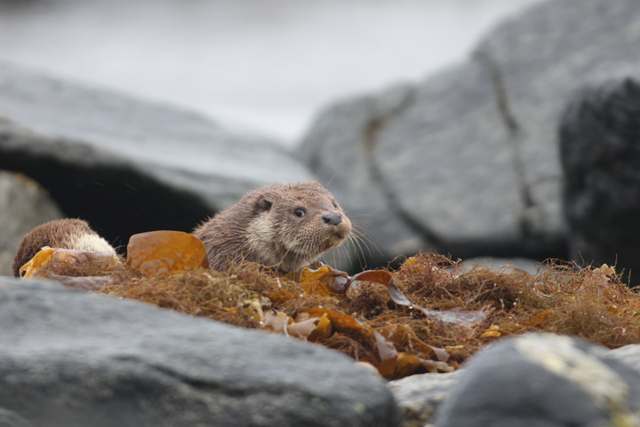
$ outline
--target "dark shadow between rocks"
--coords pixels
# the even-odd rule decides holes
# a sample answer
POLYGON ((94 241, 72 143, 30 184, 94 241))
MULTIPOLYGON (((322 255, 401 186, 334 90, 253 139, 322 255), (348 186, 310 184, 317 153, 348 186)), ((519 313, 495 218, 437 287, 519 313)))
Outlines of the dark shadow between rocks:
POLYGON ((36 181, 48 191, 67 217, 80 218, 88 221, 93 229, 118 249, 120 253, 124 253, 130 236, 137 233, 164 229, 191 232, 195 226, 215 212, 202 198, 173 188, 138 172, 124 163, 120 165, 84 167, 73 163, 63 163, 49 155, 36 156, 33 152, 18 149, 4 152, 0 159, 0 168, 23 173, 36 181))

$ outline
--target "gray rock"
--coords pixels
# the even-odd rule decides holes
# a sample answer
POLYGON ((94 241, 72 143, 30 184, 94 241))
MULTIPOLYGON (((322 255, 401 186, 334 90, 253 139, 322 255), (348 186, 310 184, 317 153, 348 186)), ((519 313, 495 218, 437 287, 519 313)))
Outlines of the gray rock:
POLYGON ((490 237, 497 242, 515 239, 520 231, 521 208, 518 196, 517 176, 513 171, 509 145, 501 126, 485 128, 488 123, 499 123, 495 108, 490 76, 479 64, 469 63, 449 70, 423 83, 416 91, 410 103, 384 126, 380 127, 375 135, 375 158, 389 194, 393 194, 399 210, 412 222, 443 249, 454 246, 458 242, 480 242, 490 237))
POLYGON ((11 411, 0 408, 0 427, 32 427, 34 426, 23 418, 11 411))
POLYGON ((475 356, 465 365, 465 373, 436 413, 435 425, 439 427, 491 426, 496 427, 546 427, 570 425, 576 427, 602 425, 640 425, 640 372, 617 359, 609 356, 609 351, 576 338, 547 334, 528 334, 516 338, 500 340, 475 356))
POLYGON ((0 63, 0 168, 21 172, 33 178, 45 187, 67 215, 88 220, 94 229, 113 243, 125 244, 131 234, 157 229, 191 230, 215 211, 229 207, 251 188, 270 182, 291 182, 311 179, 309 171, 282 148, 262 138, 236 134, 193 112, 142 101, 104 90, 90 88, 41 75, 6 63, 0 63))
POLYGON ((19 244, 23 236, 37 226, 52 220, 61 218, 62 214, 59 208, 44 189, 34 181, 20 174, 0 170, 0 275, 13 276, 11 266, 19 244))
POLYGON ((470 59, 414 86, 404 85, 402 89, 343 101, 325 109, 307 135, 299 152, 330 190, 353 203, 349 211, 355 217, 385 210, 388 216, 382 220, 389 230, 379 233, 380 219, 368 230, 386 258, 431 248, 452 253, 454 257, 496 256, 537 258, 566 257, 566 225, 563 215, 561 199, 562 180, 557 139, 557 122, 567 96, 578 82, 603 63, 640 60, 640 3, 634 0, 557 0, 542 3, 500 25, 485 37, 470 59))
POLYGON ((451 390, 459 381, 465 370, 459 370, 451 373, 437 374, 426 374, 414 375, 390 382, 389 386, 399 406, 403 412, 403 427, 418 426, 422 427, 430 421, 436 409, 448 396, 451 390))
POLYGON ((533 275, 545 269, 545 264, 535 260, 523 258, 514 258, 510 259, 502 258, 494 258, 478 257, 480 258, 468 259, 463 260, 462 265, 465 270, 470 270, 479 266, 503 271, 509 273, 519 270, 521 270, 533 275))
POLYGON ((612 350, 608 353, 608 357, 611 357, 619 360, 630 366, 640 372, 640 345, 636 344, 631 344, 633 345, 628 345, 612 350))
MULTIPOLYGON (((571 257, 579 262, 616 265, 618 270, 631 271, 632 284, 639 283, 634 272, 640 271, 640 226, 638 222, 640 215, 640 202, 637 196, 640 192, 640 77, 640 66, 635 73, 620 73, 620 69, 612 71, 605 77, 602 73, 576 91, 562 117, 560 136, 561 157, 565 179, 564 205, 570 228, 570 243, 571 257)), ((623 281, 630 277, 626 273, 623 281)))
POLYGON ((399 424, 397 407, 390 392, 379 378, 359 368, 347 356, 316 346, 279 336, 236 328, 216 322, 184 315, 137 302, 115 299, 107 296, 77 292, 49 282, 0 278, 0 416, 8 414, 38 426, 196 426, 394 426, 399 424))
MULTIPOLYGON (((356 234, 361 233, 360 247, 349 247, 354 254, 350 260, 355 260, 359 254, 375 264, 385 263, 396 254, 417 252, 421 248, 430 248, 432 244, 399 218, 395 211, 396 207, 388 199, 385 189, 376 183, 380 176, 373 158, 373 147, 367 139, 377 122, 402 107, 414 89, 407 85, 400 85, 392 88, 378 97, 363 97, 350 102, 341 103, 322 113, 312 127, 298 153, 301 158, 308 162, 312 170, 317 173, 319 181, 329 188, 338 200, 352 222, 356 234)), ((338 263, 338 268, 349 270, 349 263, 338 263)))
MULTIPOLYGON (((462 379, 467 369, 461 369, 452 373, 444 374, 426 374, 410 376, 403 379, 389 382, 389 387, 403 412, 403 426, 407 427, 431 425, 436 410, 449 396, 452 390, 462 379)), ((628 345, 617 349, 608 351, 592 347, 598 358, 609 359, 620 362, 640 372, 640 345, 628 345)), ((586 366, 581 366, 582 370, 586 366)))

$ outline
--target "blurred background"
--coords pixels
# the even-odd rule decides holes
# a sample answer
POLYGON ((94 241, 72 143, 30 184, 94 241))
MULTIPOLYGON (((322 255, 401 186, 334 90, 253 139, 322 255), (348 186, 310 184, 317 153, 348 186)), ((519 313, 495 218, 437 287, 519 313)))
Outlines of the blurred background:
MULTIPOLYGON (((472 267, 478 262, 533 272, 546 269, 545 260, 556 259, 570 271, 577 265, 613 265, 625 284, 640 284, 640 0, 0 0, 0 276, 15 276, 23 260, 13 261, 22 238, 37 226, 61 218, 83 218, 123 256, 132 235, 157 230, 191 231, 260 185, 316 180, 331 192, 353 224, 354 231, 340 248, 329 250, 320 260, 351 274, 374 268, 405 268, 396 278, 409 297, 433 299, 429 325, 405 311, 403 328, 393 327, 381 286, 350 295, 349 312, 357 311, 389 339, 379 357, 354 337, 334 335, 324 342, 381 365, 397 361, 393 375, 444 367, 412 356, 394 358, 392 340, 399 351, 432 345, 452 351, 454 366, 487 340, 536 328, 574 334, 615 348, 639 337, 638 300, 621 291, 609 266, 573 275, 558 269, 537 277, 486 271, 461 277, 432 267, 431 261, 405 262, 418 253, 472 267)), ((48 425, 60 409, 60 425, 118 425, 117 420, 134 419, 133 425, 204 425, 206 413, 220 414, 211 425, 222 425, 227 411, 245 425, 278 418, 286 426, 308 419, 320 424, 328 407, 361 425, 381 423, 372 411, 356 421, 359 392, 395 420, 399 413, 364 384, 352 381, 347 402, 331 381, 341 375, 338 364, 312 394, 306 372, 319 374, 331 359, 305 367, 297 362, 312 350, 291 351, 220 330, 215 348, 205 336, 219 331, 146 308, 88 298, 0 278, 0 427, 48 425), (258 343, 261 351, 247 351, 246 343, 258 343), (270 358, 289 358, 278 368, 270 358), (276 380, 287 369, 293 376, 276 380)), ((521 366, 525 376, 545 372, 531 362, 538 358, 567 361, 566 378, 595 378, 584 391, 568 395, 566 408, 594 407, 591 413, 638 427, 640 401, 633 384, 620 380, 640 364, 637 350, 621 353, 630 364, 579 343, 523 341, 539 355, 527 360, 511 359, 497 378, 471 390, 483 373, 467 373, 443 408, 483 408, 484 389, 507 385, 504 379, 521 366), (616 393, 590 395, 600 384, 616 393)), ((136 277, 118 292, 166 307, 183 306, 199 315, 215 306, 172 297, 171 280, 151 282, 136 277)), ((198 299, 233 296, 219 312, 230 320, 236 294, 249 310, 255 309, 254 292, 267 283, 250 272, 261 283, 251 288, 215 278, 199 291, 198 299)), ((396 395, 409 396, 410 413, 425 423, 420 405, 432 412, 460 376, 424 385, 426 401, 416 404, 418 382, 396 395)), ((572 380, 545 395, 553 401, 547 412, 545 399, 531 407, 572 420, 558 409, 562 390, 578 390, 572 380)), ((516 394, 481 414, 489 420, 513 419, 516 394)), ((531 384, 515 384, 528 398, 544 382, 531 378, 531 384)), ((148 257, 142 269, 175 262, 148 257)), ((204 276, 178 293, 188 293, 204 284, 204 276)), ((296 297, 288 307, 311 307, 296 297)), ((548 420, 535 425, 580 425, 548 420)), ((288 225, 298 220, 291 209, 288 225)), ((245 234, 264 231, 256 225, 245 234)))
POLYGON ((82 218, 123 253, 131 235, 152 230, 192 231, 202 221, 237 202, 249 190, 271 182, 319 181, 335 196, 360 233, 364 248, 352 242, 324 260, 351 272, 367 267, 383 267, 424 250, 450 255, 455 259, 518 259, 530 267, 547 258, 615 264, 627 269, 640 268, 640 230, 637 226, 640 158, 636 159, 640 84, 640 4, 639 0, 355 0, 314 2, 306 0, 0 0, 0 274, 6 274, 21 237, 39 224, 58 217, 82 218))
POLYGON ((362 0, 334 1, 284 0, 50 0, 44 1, 0 0, 0 58, 65 78, 113 89, 150 99, 193 108, 228 125, 270 136, 276 141, 290 147, 298 143, 318 109, 338 98, 365 91, 376 90, 400 80, 416 80, 464 58, 482 34, 497 22, 540 0, 362 0))

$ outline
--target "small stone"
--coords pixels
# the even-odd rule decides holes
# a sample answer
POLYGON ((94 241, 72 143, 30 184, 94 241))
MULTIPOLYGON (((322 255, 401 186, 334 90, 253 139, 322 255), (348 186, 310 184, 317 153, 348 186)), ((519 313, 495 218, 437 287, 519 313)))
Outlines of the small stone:
POLYGON ((403 418, 404 426, 410 425, 423 426, 431 420, 437 407, 445 400, 453 387, 459 381, 465 370, 459 370, 451 373, 437 374, 422 374, 409 376, 399 380, 392 381, 388 384, 393 393, 395 398, 403 412, 403 418))
POLYGON ((0 170, 0 276, 4 275, 9 276, 13 275, 11 267, 20 242, 23 236, 39 225, 63 217, 60 209, 47 192, 35 181, 21 174, 0 170))

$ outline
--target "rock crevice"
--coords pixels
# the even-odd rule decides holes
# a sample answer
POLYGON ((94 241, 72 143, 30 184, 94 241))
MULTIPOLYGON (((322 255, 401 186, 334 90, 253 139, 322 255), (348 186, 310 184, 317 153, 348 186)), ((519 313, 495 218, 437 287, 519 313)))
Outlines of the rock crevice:
POLYGON ((415 90, 409 89, 404 95, 398 105, 388 111, 384 117, 377 117, 372 113, 372 118, 366 126, 363 132, 363 140, 364 154, 366 166, 369 176, 370 182, 377 187, 384 199, 390 212, 391 212, 411 230, 417 235, 422 237, 425 241, 430 242, 433 250, 446 251, 446 247, 443 241, 434 231, 429 229, 424 223, 417 219, 407 210, 403 208, 402 204, 385 178, 381 168, 376 159, 375 152, 377 139, 386 126, 408 109, 415 101, 415 90))
POLYGON ((532 219, 527 213, 536 206, 531 193, 531 189, 527 176, 526 165, 522 150, 521 127, 516 116, 511 107, 508 92, 502 72, 498 64, 493 59, 488 51, 479 48, 473 55, 473 59, 486 69, 490 76, 495 96, 496 106, 501 118, 508 137, 507 141, 511 152, 514 171, 517 178, 520 197, 522 205, 522 215, 520 225, 522 235, 524 239, 530 237, 533 228, 532 219))

